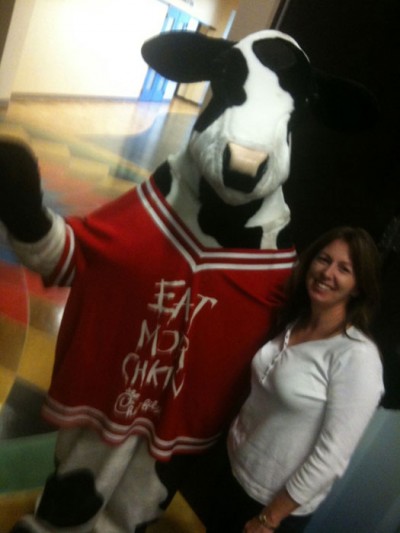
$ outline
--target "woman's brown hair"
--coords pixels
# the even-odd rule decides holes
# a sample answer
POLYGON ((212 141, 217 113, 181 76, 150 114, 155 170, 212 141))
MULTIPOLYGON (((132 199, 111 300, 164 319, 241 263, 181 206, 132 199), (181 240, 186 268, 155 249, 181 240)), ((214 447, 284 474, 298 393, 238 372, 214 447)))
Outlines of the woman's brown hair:
POLYGON ((341 240, 347 243, 355 277, 357 290, 357 294, 350 299, 346 308, 346 317, 343 326, 344 331, 349 324, 354 325, 365 333, 369 334, 370 323, 379 305, 380 293, 380 259, 378 250, 371 236, 363 228, 342 226, 330 230, 322 235, 305 249, 300 255, 298 263, 288 283, 287 292, 288 299, 280 314, 278 329, 282 329, 289 323, 296 319, 307 320, 311 311, 309 298, 306 287, 306 278, 311 262, 327 245, 336 240, 341 240))

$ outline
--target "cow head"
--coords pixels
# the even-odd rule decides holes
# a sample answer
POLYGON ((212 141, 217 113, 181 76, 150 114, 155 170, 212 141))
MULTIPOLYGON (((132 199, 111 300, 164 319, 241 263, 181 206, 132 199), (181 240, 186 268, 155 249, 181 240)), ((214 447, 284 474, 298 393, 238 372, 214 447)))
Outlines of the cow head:
POLYGON ((289 125, 295 109, 303 106, 310 91, 311 78, 308 60, 292 39, 269 32, 266 39, 263 32, 248 37, 220 54, 214 63, 211 84, 213 96, 209 104, 196 122, 189 144, 189 148, 204 177, 223 200, 230 204, 236 205, 265 197, 278 188, 288 178, 290 159, 290 142, 289 125))
POLYGON ((366 105, 367 98, 359 98, 359 93, 350 82, 330 80, 314 70, 305 54, 292 37, 275 30, 265 30, 250 35, 237 43, 221 39, 213 39, 198 33, 186 32, 176 32, 164 33, 146 42, 142 48, 143 57, 152 68, 165 77, 180 82, 193 82, 210 80, 213 97, 198 118, 189 141, 189 150, 202 177, 222 200, 229 205, 240 205, 266 197, 282 185, 289 175, 290 159, 290 135, 291 127, 307 108, 312 108, 325 122, 335 126, 353 127, 362 123, 368 115, 360 106, 366 105))

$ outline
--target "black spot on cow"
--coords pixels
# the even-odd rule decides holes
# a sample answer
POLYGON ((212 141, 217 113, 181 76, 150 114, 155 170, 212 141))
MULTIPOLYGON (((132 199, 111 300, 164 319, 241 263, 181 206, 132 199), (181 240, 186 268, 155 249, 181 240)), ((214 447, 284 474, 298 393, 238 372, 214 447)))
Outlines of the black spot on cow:
POLYGON ((102 497, 97 491, 95 487, 93 474, 87 469, 83 469, 62 475, 54 474, 48 478, 43 495, 38 508, 37 515, 40 519, 45 521, 56 527, 75 527, 86 523, 98 513, 104 503, 102 497))
POLYGON ((253 201, 246 204, 235 206, 231 206, 223 202, 220 198, 205 180, 201 178, 200 189, 200 193, 201 207, 198 218, 199 225, 204 233, 215 238, 221 246, 231 248, 251 248, 255 249, 260 248, 262 236, 262 228, 258 227, 248 228, 244 227, 247 221, 257 212, 261 205, 262 200, 253 201))
POLYGON ((163 196, 166 197, 169 193, 171 189, 172 183, 172 178, 169 165, 167 161, 166 161, 157 168, 153 175, 154 180, 158 188, 163 196))

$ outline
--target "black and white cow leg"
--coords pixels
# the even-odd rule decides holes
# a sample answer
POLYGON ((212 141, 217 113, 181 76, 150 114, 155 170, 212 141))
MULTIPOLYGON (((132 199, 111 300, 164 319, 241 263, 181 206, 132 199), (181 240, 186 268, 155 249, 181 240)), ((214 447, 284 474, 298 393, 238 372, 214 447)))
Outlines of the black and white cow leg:
POLYGON ((19 530, 34 533, 55 533, 67 531, 71 533, 125 533, 145 530, 140 527, 155 520, 162 514, 162 504, 167 498, 167 490, 159 480, 155 467, 156 461, 149 455, 146 440, 136 436, 130 437, 125 443, 116 447, 108 445, 101 440, 95 432, 87 429, 60 430, 56 451, 56 456, 59 461, 57 472, 50 477, 39 502, 34 516, 24 517, 16 526, 19 530))

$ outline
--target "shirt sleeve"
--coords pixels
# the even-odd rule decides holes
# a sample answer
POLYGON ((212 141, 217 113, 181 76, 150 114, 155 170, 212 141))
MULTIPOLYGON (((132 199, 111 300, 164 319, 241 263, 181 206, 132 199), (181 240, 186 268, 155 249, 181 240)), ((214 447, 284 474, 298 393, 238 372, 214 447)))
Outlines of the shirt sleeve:
POLYGON ((15 252, 23 264, 31 270, 41 275, 46 286, 54 285, 69 286, 72 280, 71 275, 73 268, 72 262, 73 260, 74 238, 72 230, 62 217, 58 215, 49 209, 47 209, 47 215, 52 223, 50 230, 43 238, 34 243, 25 243, 17 240, 10 236, 10 242, 15 252))
POLYGON ((287 482, 286 488, 291 497, 301 505, 305 504, 320 493, 327 491, 335 480, 343 474, 362 435, 376 409, 383 391, 382 367, 378 351, 375 345, 371 342, 353 341, 350 349, 341 354, 333 354, 329 370, 329 380, 327 396, 327 404, 323 422, 312 452, 287 482))

